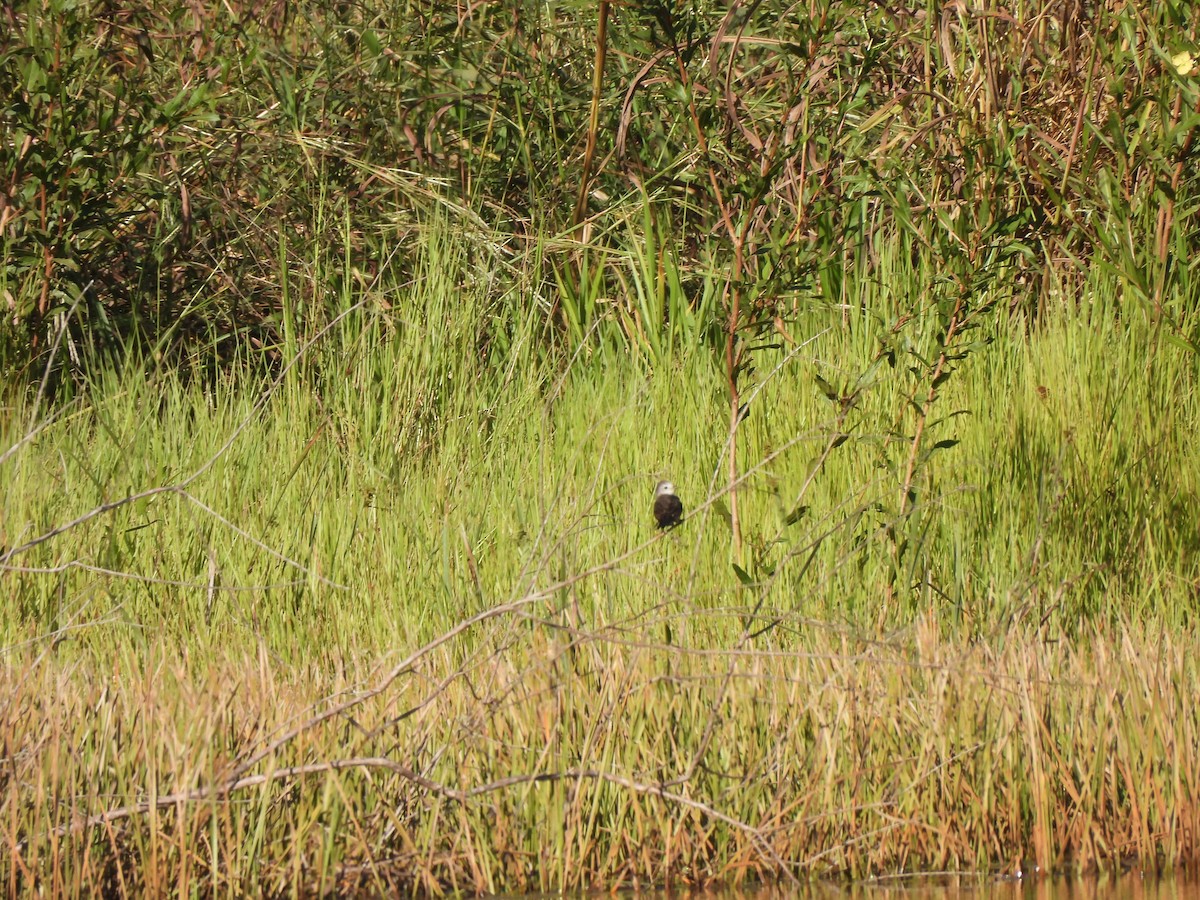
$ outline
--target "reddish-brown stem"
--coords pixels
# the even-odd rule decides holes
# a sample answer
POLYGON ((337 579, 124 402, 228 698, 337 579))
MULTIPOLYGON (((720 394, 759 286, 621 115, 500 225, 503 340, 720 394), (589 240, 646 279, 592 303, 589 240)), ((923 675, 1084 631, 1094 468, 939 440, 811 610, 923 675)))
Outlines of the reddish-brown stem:
POLYGON ((903 517, 907 511, 907 505, 922 437, 930 406, 936 398, 937 392, 936 386, 948 360, 947 350, 962 323, 961 315, 964 296, 960 293, 950 320, 938 359, 932 371, 924 405, 918 416, 917 423, 911 443, 897 509, 899 518, 903 517))
MULTIPOLYGON (((1174 220, 1175 200, 1184 167, 1184 162, 1190 155, 1196 129, 1191 129, 1179 149, 1177 162, 1172 172, 1171 185, 1171 193, 1159 211, 1156 232, 1156 250, 1159 269, 1156 279, 1154 296, 1153 300, 1156 313, 1161 314, 1162 308, 1162 297, 1165 286, 1167 261, 1170 239, 1170 232, 1174 220)), ((1177 95, 1171 116, 1171 129, 1177 128, 1181 116, 1182 104, 1182 91, 1177 95)), ((1200 113, 1200 100, 1194 109, 1200 113)))
POLYGON ((595 52, 590 117, 587 142, 574 215, 572 224, 577 227, 586 217, 587 198, 597 139, 600 101, 601 97, 607 45, 607 26, 610 4, 609 0, 600 0, 596 47, 595 52))

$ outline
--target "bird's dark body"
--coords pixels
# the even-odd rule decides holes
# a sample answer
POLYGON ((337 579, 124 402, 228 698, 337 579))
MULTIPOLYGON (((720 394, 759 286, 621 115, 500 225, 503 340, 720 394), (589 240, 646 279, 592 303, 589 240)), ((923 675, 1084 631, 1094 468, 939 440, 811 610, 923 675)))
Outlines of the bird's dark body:
POLYGON ((678 496, 671 493, 661 493, 656 496, 653 506, 653 514, 660 529, 671 527, 678 524, 683 514, 683 506, 678 496))

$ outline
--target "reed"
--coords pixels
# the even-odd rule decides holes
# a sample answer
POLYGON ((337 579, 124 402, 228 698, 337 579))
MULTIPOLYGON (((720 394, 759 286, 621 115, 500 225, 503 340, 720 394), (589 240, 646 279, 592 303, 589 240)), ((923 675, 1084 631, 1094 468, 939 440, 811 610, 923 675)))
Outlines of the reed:
MULTIPOLYGON (((727 515, 725 374, 719 357, 683 348, 661 367, 600 338, 564 357, 537 352, 535 317, 473 283, 463 235, 433 224, 424 233, 423 276, 379 294, 350 295, 343 317, 297 343, 296 357, 269 378, 233 373, 213 386, 136 363, 110 371, 75 402, 34 416, 30 394, 17 393, 5 422, 3 694, 5 878, 12 890, 358 890, 364 887, 504 891, 946 869, 1087 868, 1135 859, 1147 867, 1194 861, 1197 835, 1195 527, 1183 513, 1192 506, 1197 417, 1191 349, 1164 337, 1149 311, 1120 312, 1113 276, 1094 272, 1076 313, 1045 316, 1036 329, 1008 316, 939 392, 926 446, 911 469, 912 380, 888 376, 869 328, 929 275, 896 250, 890 284, 854 284, 863 312, 811 306, 791 327, 804 342, 756 351, 761 368, 740 423, 745 564, 732 556, 727 515), (688 506, 681 528, 660 534, 650 514, 651 489, 668 474, 688 506), (476 339, 483 327, 508 336, 481 354, 476 339), (909 501, 900 511, 896 493, 911 470, 909 501)), ((941 346, 934 314, 907 332, 941 346)))

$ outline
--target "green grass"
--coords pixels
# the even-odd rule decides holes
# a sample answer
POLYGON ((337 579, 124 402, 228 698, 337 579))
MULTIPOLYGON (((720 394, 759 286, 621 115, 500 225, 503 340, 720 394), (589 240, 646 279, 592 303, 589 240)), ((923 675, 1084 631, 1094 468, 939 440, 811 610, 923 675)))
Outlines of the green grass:
MULTIPOLYGON (((632 559, 654 578, 676 573, 692 591, 744 605, 755 602, 862 625, 901 622, 940 597, 976 629, 1004 624, 1017 594, 1062 594, 1043 609, 1054 629, 1068 632, 1081 615, 1149 613, 1186 621, 1196 538, 1180 515, 1193 501, 1194 355, 1156 336, 1140 310, 1119 318, 1112 287, 1099 278, 1089 314, 1058 317, 1031 331, 1019 316, 1002 322, 988 344, 939 389, 925 446, 936 450, 918 468, 916 507, 900 518, 895 499, 911 447, 913 379, 902 361, 861 380, 873 363, 886 301, 867 292, 851 317, 814 306, 788 325, 797 344, 760 352, 748 417, 740 427, 741 495, 757 590, 733 583, 722 462, 728 445, 723 376, 708 354, 688 351, 655 368, 611 346, 588 347, 561 366, 537 359, 518 308, 510 349, 481 362, 474 339, 486 300, 427 278, 396 305, 409 315, 355 308, 273 383, 252 386, 233 375, 206 388, 132 367, 104 382, 9 462, 5 538, 10 547, 105 502, 203 472, 183 494, 168 492, 122 507, 18 558, 25 567, 83 563, 191 584, 121 591, 119 604, 137 622, 150 615, 176 640, 200 640, 192 628, 206 603, 237 616, 231 596, 196 597, 195 584, 261 585, 242 599, 270 622, 345 604, 343 586, 401 582, 405 592, 387 613, 366 603, 350 634, 367 625, 388 645, 418 622, 425 637, 486 601, 511 599, 534 585, 623 556, 654 537, 646 487, 661 475, 673 477, 689 505, 693 526, 632 559), (861 397, 838 424, 840 406, 823 395, 817 376, 834 386, 863 383, 861 397), (1118 608, 1103 606, 1110 587, 1125 598, 1118 608)), ((54 626, 64 595, 93 580, 78 571, 61 583, 38 575, 18 580, 25 621, 37 630, 54 626)), ((646 586, 609 574, 604 613, 623 616, 644 607, 646 586)), ((907 331, 914 356, 934 345, 932 316, 907 331)), ((13 619, 6 642, 22 637, 13 619)))
MULTIPOLYGON (((775 347, 755 349, 737 445, 744 554, 739 563, 727 518, 728 392, 721 359, 700 344, 654 355, 631 352, 613 313, 575 350, 545 342, 532 297, 497 293, 473 266, 468 239, 437 222, 424 229, 416 279, 343 297, 343 318, 294 336, 295 353, 266 377, 247 367, 202 381, 135 360, 105 373, 3 462, 3 557, 0 845, 11 890, 312 890, 402 886, 496 892, 829 873, 1087 867, 1135 858, 1145 866, 1195 861, 1200 795, 1196 590, 1197 357, 1103 269, 1082 286, 1074 310, 1028 322, 1019 312, 985 319, 930 402, 925 362, 945 344, 932 264, 893 247, 882 251, 888 282, 847 277, 848 306, 814 298, 795 309, 775 347), (648 507, 659 476, 675 481, 690 515, 679 530, 656 534, 648 507), (82 523, 23 550, 61 525, 99 509, 82 523), (894 368, 879 349, 900 340, 894 368)), ((1 446, 13 446, 41 418, 32 389, 9 394, 1 446)))

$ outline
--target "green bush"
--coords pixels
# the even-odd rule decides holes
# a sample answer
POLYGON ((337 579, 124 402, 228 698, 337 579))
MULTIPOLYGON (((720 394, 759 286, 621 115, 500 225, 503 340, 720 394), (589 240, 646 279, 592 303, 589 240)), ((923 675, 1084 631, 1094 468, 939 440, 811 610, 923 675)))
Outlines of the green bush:
MULTIPOLYGON (((1192 4, 1021 4, 1004 12, 932 7, 906 11, 834 0, 787 4, 483 5, 465 14, 440 4, 413 2, 374 7, 315 2, 284 12, 226 4, 181 9, 161 3, 126 7, 64 0, 20 0, 0 44, 0 87, 11 100, 0 114, 6 369, 10 378, 44 351, 58 314, 73 310, 67 351, 86 370, 90 352, 137 336, 173 365, 228 360, 245 351, 273 362, 285 318, 310 332, 353 292, 411 278, 413 230, 437 207, 474 237, 480 263, 494 269, 497 302, 519 288, 577 345, 598 320, 609 337, 658 356, 682 344, 762 337, 772 320, 811 304, 854 305, 844 289, 848 270, 877 277, 881 244, 898 235, 938 264, 928 298, 950 309, 985 310, 992 286, 1017 286, 1017 305, 1036 315, 1049 303, 1073 304, 1090 266, 1109 266, 1175 331, 1193 296, 1194 131, 1197 123, 1196 10, 1192 4), (583 184, 597 49, 605 51, 594 122, 597 152, 583 184)), ((897 298, 897 317, 919 313, 912 298, 897 298)))

